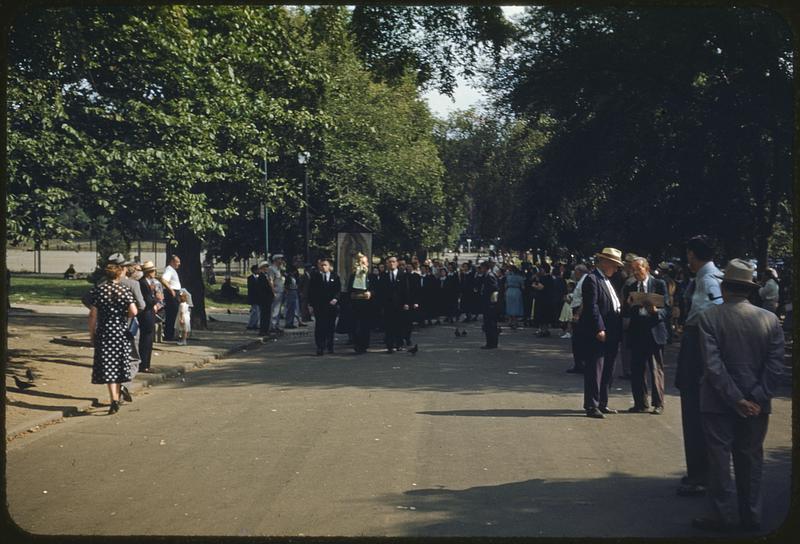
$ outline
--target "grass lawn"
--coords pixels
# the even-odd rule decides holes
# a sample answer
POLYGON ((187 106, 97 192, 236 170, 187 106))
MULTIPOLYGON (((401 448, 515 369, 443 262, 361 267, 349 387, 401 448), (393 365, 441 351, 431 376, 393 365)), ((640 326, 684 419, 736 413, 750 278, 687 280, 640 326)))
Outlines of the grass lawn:
MULTIPOLYGON (((66 280, 58 278, 54 278, 20 275, 12 275, 10 293, 10 304, 80 304, 80 299, 93 286, 84 279, 66 280)), ((232 278, 232 283, 239 287, 239 295, 232 301, 224 300, 220 295, 221 282, 214 285, 206 285, 206 306, 227 309, 249 308, 246 299, 246 278, 232 278)))
POLYGON ((16 303, 37 304, 80 304, 81 297, 92 288, 92 284, 83 279, 66 280, 64 279, 30 276, 11 275, 10 301, 12 305, 16 303))

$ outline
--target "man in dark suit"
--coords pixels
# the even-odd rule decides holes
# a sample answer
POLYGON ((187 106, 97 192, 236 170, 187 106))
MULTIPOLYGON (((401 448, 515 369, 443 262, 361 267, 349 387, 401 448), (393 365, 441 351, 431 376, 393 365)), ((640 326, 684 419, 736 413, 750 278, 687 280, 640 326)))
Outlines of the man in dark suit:
POLYGON ((319 273, 312 276, 309 286, 309 305, 315 317, 315 340, 318 356, 322 356, 326 348, 329 354, 334 352, 333 345, 338 302, 341 290, 341 280, 332 270, 330 261, 326 259, 320 259, 318 266, 319 273))
POLYGON ((263 261, 259 264, 258 271, 259 273, 256 279, 256 299, 259 309, 259 335, 269 335, 271 308, 274 298, 274 292, 267 276, 267 272, 269 268, 269 261, 263 261))
POLYGON ((594 256, 597 260, 596 269, 585 277, 582 288, 582 298, 583 308, 576 328, 585 362, 584 383, 584 408, 588 417, 603 419, 605 414, 616 413, 616 410, 608 408, 608 395, 613 375, 614 363, 617 353, 621 336, 621 305, 614 288, 608 280, 622 264, 620 251, 614 248, 605 248, 594 256))
POLYGON ((671 314, 671 304, 665 282, 650 275, 649 264, 645 258, 636 256, 631 263, 631 270, 634 281, 623 288, 623 317, 630 320, 626 335, 631 351, 631 385, 634 403, 628 412, 641 413, 649 411, 649 400, 648 381, 651 381, 653 414, 662 414, 664 402, 664 380, 663 351, 668 337, 667 328, 671 314), (631 299, 633 292, 658 294, 664 297, 664 303, 661 308, 651 304, 633 304, 631 299))
POLYGON ((497 322, 497 310, 499 286, 499 281, 493 271, 493 264, 489 261, 483 261, 479 266, 481 274, 480 287, 480 302, 482 307, 483 319, 483 328, 487 342, 480 349, 496 349, 498 346, 499 332, 497 322))
POLYGON ((387 271, 381 276, 380 300, 383 307, 384 315, 385 341, 388 353, 392 353, 396 350, 402 350, 407 316, 410 309, 411 300, 408 280, 405 272, 398 269, 398 259, 394 256, 390 256, 387 260, 387 271))

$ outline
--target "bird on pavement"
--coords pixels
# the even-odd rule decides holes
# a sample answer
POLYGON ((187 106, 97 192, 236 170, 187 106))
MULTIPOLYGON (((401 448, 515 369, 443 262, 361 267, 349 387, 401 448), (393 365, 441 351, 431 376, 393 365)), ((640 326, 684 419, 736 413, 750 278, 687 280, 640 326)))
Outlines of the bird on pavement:
POLYGON ((24 390, 31 387, 36 387, 35 384, 21 381, 17 376, 13 376, 16 385, 20 390, 24 390))
POLYGON ((455 336, 457 337, 461 337, 461 334, 458 328, 456 328, 455 331, 455 336))
POLYGON ((35 380, 36 376, 30 367, 27 369, 26 370, 26 377, 32 382, 35 380))
POLYGON ((468 330, 464 329, 461 334, 462 338, 463 337, 467 336, 467 331, 468 330))
POLYGON ((418 344, 415 344, 413 348, 408 349, 408 353, 415 356, 418 351, 418 344))

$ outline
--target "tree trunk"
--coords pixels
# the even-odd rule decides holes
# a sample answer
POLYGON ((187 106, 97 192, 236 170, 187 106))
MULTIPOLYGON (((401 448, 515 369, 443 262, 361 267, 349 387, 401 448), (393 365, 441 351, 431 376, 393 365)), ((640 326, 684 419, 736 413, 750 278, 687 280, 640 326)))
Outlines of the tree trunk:
POLYGON ((202 274, 201 251, 201 241, 188 227, 179 227, 176 233, 174 254, 180 258, 181 264, 178 272, 182 287, 188 290, 191 294, 193 303, 191 324, 193 328, 201 330, 207 329, 207 318, 205 310, 205 287, 202 274))

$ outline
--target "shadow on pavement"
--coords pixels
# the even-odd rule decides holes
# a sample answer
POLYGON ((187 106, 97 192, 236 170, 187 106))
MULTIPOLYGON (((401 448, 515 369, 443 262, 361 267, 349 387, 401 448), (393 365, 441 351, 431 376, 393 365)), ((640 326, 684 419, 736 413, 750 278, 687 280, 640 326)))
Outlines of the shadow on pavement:
POLYGON ((675 493, 678 477, 636 477, 622 473, 610 473, 604 478, 568 480, 560 479, 537 479, 459 489, 431 488, 410 490, 401 494, 383 495, 381 501, 398 509, 408 510, 409 521, 395 524, 386 533, 416 536, 466 536, 593 537, 686 537, 696 539, 724 536, 746 536, 750 538, 776 531, 787 519, 788 511, 772 505, 778 500, 768 482, 782 473, 785 482, 787 467, 779 461, 765 465, 765 516, 762 530, 758 533, 725 534, 705 533, 690 527, 691 518, 706 515, 706 501, 702 498, 678 498, 675 493))
POLYGON ((492 409, 490 410, 458 410, 436 411, 421 411, 416 413, 422 415, 445 416, 480 417, 585 417, 585 410, 543 409, 492 409))

